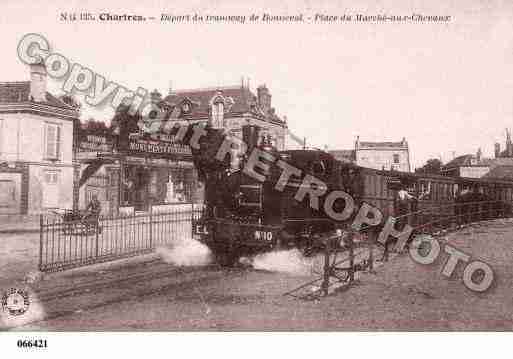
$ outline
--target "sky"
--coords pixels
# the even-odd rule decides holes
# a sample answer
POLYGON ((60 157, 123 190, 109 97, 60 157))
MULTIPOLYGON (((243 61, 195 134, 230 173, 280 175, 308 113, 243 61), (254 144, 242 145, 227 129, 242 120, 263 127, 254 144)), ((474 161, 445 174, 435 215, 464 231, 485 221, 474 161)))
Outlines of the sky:
MULTIPOLYGON (((428 158, 441 158, 445 162, 458 155, 476 152, 480 146, 485 156, 493 156, 493 143, 499 142, 504 146, 505 128, 513 128, 513 1, 415 1, 245 1, 190 0, 186 1, 96 1, 80 0, 54 1, 0 0, 0 42, 3 46, 0 81, 23 81, 29 79, 28 68, 16 56, 17 44, 26 33, 39 33, 47 38, 53 50, 113 81, 134 90, 139 87, 167 94, 171 82, 174 89, 236 85, 241 83, 241 77, 248 78, 252 88, 265 83, 272 95, 272 105, 280 116, 286 115, 290 130, 299 137, 306 137, 309 145, 321 148, 352 149, 357 135, 363 141, 400 141, 403 136, 408 140, 413 166, 421 166, 428 158), (451 21, 446 23, 326 23, 249 24, 247 18, 245 24, 175 24, 157 21, 145 23, 87 22, 64 22, 59 20, 60 13, 77 13, 81 12, 142 15, 160 18, 161 14, 246 15, 254 14, 289 15, 302 14, 306 16, 355 14, 424 15, 451 15, 451 21)), ((108 121, 113 116, 109 109, 85 108, 82 116, 108 121)), ((49 81, 50 92, 59 93, 62 83, 49 81)))

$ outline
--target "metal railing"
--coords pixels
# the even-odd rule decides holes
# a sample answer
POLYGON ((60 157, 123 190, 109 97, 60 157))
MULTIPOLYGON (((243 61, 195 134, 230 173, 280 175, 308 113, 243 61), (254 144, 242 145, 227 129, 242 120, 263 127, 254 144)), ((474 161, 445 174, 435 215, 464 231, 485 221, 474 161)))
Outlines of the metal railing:
MULTIPOLYGON (((375 249, 378 245, 377 238, 383 226, 369 226, 356 231, 349 224, 340 235, 327 234, 318 240, 323 248, 324 256, 322 273, 317 273, 318 277, 286 293, 294 297, 304 299, 316 299, 329 294, 330 288, 346 288, 355 281, 355 273, 359 271, 374 271, 375 249), (353 239, 357 236, 361 239, 357 243, 353 239)), ((512 217, 513 213, 513 203, 498 200, 455 203, 439 206, 426 207, 420 210, 395 217, 396 221, 396 229, 402 230, 407 223, 413 228, 412 236, 420 234, 437 234, 447 230, 456 229, 475 222, 512 217)), ((381 261, 388 261, 390 237, 384 245, 381 261)))
POLYGON ((397 223, 408 224, 413 227, 414 231, 421 232, 435 232, 440 230, 458 227, 469 223, 500 218, 512 217, 512 203, 505 201, 495 200, 497 201, 477 201, 471 202, 453 203, 445 205, 428 207, 401 215, 395 217, 397 223))
POLYGON ((181 205, 161 213, 153 213, 137 214, 126 216, 109 216, 89 219, 67 220, 63 218, 51 219, 40 216, 40 236, 39 269, 45 272, 57 271, 149 253, 154 251, 156 247, 191 239, 193 234, 192 222, 200 218, 203 206, 191 204, 186 206, 181 205))

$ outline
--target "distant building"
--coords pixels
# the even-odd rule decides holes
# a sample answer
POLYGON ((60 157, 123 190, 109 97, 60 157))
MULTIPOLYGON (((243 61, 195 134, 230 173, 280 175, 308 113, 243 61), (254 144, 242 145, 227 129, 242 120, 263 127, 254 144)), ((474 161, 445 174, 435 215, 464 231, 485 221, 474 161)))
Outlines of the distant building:
POLYGON ((468 154, 459 156, 455 158, 449 162, 441 168, 441 174, 447 176, 457 177, 480 178, 486 175, 490 170, 490 159, 481 158, 481 153, 479 150, 476 155, 468 154))
MULTIPOLYGON (((77 129, 77 138, 75 148, 75 156, 81 167, 79 185, 79 208, 84 208, 95 194, 102 204, 102 214, 114 214, 118 213, 129 214, 150 211, 157 212, 169 210, 169 205, 194 202, 197 191, 196 173, 193 165, 190 147, 175 142, 172 137, 160 131, 156 133, 143 131, 145 125, 139 113, 130 116, 127 106, 120 106, 111 122, 111 128, 101 126, 101 122, 90 122, 77 129)), ((168 115, 175 110, 162 100, 158 91, 153 91, 149 100, 160 111, 168 115)))
POLYGON ((170 89, 169 95, 163 100, 176 109, 173 118, 179 120, 186 120, 192 122, 210 122, 214 128, 225 128, 238 137, 242 138, 242 126, 248 124, 258 126, 261 130, 259 134, 261 140, 267 137, 278 150, 284 150, 287 131, 287 125, 284 118, 279 117, 272 105, 272 96, 268 88, 264 85, 258 86, 256 95, 244 84, 236 86, 225 86, 184 90, 178 90, 170 89))
POLYGON ((506 129, 506 144, 505 149, 501 152, 501 147, 499 143, 495 143, 494 148, 494 158, 484 158, 480 148, 475 154, 467 154, 459 156, 450 161, 441 168, 441 175, 449 176, 475 178, 487 178, 506 179, 513 180, 513 146, 510 131, 506 129))
POLYGON ((328 152, 333 155, 336 159, 344 163, 355 163, 355 151, 353 150, 333 150, 328 152))
POLYGON ((347 162, 354 163, 360 166, 382 170, 392 170, 406 172, 411 172, 408 143, 405 138, 398 142, 368 142, 360 141, 358 136, 353 150, 334 150, 330 152, 334 157, 343 162, 347 162))
POLYGON ((79 114, 77 110, 46 91, 47 85, 47 73, 44 64, 31 64, 30 69, 30 81, 0 83, 0 214, 38 214, 54 208, 72 208, 74 191, 74 170, 72 150, 73 146, 73 132, 74 122, 78 120, 79 114))
POLYGON ((491 168, 489 172, 484 175, 483 178, 489 178, 505 180, 513 180, 513 164, 511 165, 498 165, 494 167, 491 168))

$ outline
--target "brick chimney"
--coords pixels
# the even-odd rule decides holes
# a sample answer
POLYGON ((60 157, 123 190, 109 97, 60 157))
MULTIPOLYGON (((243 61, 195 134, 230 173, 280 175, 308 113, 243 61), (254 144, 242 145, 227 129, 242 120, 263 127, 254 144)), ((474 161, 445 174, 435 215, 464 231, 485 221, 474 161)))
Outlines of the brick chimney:
POLYGON ((480 160, 481 162, 482 153, 481 148, 478 148, 476 155, 476 159, 479 165, 480 160))
POLYGON ((47 75, 45 64, 41 62, 39 63, 29 64, 30 70, 30 90, 29 99, 36 102, 41 102, 46 101, 47 75))
POLYGON ((500 156, 500 143, 495 143, 494 148, 494 150, 495 158, 499 158, 500 156))
POLYGON ((271 96, 265 84, 260 86, 257 89, 257 94, 258 104, 265 114, 266 114, 270 111, 271 107, 271 96))

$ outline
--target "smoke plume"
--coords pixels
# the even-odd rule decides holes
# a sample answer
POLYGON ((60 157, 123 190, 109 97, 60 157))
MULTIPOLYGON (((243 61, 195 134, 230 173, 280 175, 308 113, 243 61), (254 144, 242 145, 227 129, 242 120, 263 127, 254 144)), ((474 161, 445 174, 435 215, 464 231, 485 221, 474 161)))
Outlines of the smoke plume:
POLYGON ((298 275, 311 275, 314 267, 314 258, 305 258, 298 249, 290 249, 292 250, 275 251, 256 255, 251 261, 253 268, 263 270, 281 272, 298 275))
POLYGON ((178 266, 201 266, 206 265, 212 262, 212 254, 208 247, 198 241, 191 239, 186 239, 175 243, 171 246, 159 247, 156 250, 164 262, 178 266))

